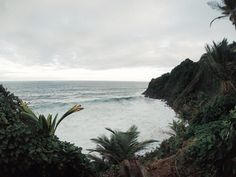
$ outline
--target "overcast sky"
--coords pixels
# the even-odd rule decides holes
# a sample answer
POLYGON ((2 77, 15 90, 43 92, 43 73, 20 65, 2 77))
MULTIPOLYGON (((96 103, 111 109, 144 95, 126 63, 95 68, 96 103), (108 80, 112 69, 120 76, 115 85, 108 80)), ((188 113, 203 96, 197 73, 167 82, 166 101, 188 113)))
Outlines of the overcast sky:
POLYGON ((236 32, 234 28, 227 19, 216 21, 210 29, 209 22, 220 13, 211 9, 207 4, 207 0, 0 0, 0 80, 124 80, 147 81, 169 71, 187 57, 197 62, 204 51, 204 47, 206 43, 211 43, 212 40, 220 41, 225 37, 231 41, 235 40, 236 32))

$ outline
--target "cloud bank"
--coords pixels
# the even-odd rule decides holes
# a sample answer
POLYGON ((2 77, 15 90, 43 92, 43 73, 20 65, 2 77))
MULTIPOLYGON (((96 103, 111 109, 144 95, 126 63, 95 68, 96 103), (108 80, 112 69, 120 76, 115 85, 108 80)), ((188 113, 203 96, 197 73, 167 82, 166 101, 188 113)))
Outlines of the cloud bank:
POLYGON ((129 80, 149 80, 149 77, 155 77, 168 70, 184 59, 189 58, 196 61, 204 51, 204 45, 214 40, 221 40, 225 37, 235 41, 235 30, 228 20, 216 22, 212 28, 209 27, 209 22, 219 14, 208 6, 206 0, 183 0, 179 1, 167 0, 53 0, 0 0, 0 21, 1 25, 0 34, 0 79, 3 80, 31 80, 70 79, 70 73, 79 74, 83 73, 84 77, 78 79, 86 80, 87 73, 89 81, 93 75, 95 79, 103 80, 112 79, 122 80, 126 78, 125 74, 121 75, 123 70, 130 70, 130 75, 129 80), (108 70, 109 77, 103 77, 107 74, 100 74, 108 70), (47 73, 47 77, 41 73, 45 71, 47 73), (117 71, 121 71, 120 75, 115 74, 117 71), (146 74, 148 69, 150 69, 149 75, 146 74))

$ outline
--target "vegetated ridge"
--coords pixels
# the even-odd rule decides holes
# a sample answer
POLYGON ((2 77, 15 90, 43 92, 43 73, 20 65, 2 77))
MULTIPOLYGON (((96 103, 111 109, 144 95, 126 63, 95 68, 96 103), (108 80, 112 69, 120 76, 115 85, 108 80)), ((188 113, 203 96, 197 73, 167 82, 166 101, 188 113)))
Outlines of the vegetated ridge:
POLYGON ((147 89, 143 94, 147 97, 164 100, 178 113, 178 120, 170 124, 170 138, 163 141, 157 149, 150 153, 147 153, 143 160, 146 165, 151 177, 230 177, 236 176, 236 91, 235 87, 236 83, 236 43, 229 44, 225 38, 222 42, 216 43, 214 41, 212 46, 206 45, 206 52, 197 63, 187 59, 169 73, 165 74, 158 78, 151 80, 147 89))
MULTIPOLYGON (((217 63, 216 67, 220 68, 213 68, 212 66, 214 61, 210 61, 205 52, 197 63, 189 59, 184 60, 181 64, 177 66, 169 73, 163 74, 162 76, 155 79, 152 79, 144 93, 145 96, 151 98, 164 100, 177 112, 188 115, 196 112, 204 104, 208 103, 210 97, 211 98, 223 94, 228 91, 232 89, 230 85, 226 83, 230 81, 234 86, 236 83, 236 54, 233 52, 231 58, 228 58, 224 61, 217 63), (228 80, 229 81, 225 81, 225 78, 220 76, 227 74, 228 80), (220 69, 224 63, 225 70, 220 69)), ((233 43, 227 46, 231 49, 236 48, 236 43, 233 43)))

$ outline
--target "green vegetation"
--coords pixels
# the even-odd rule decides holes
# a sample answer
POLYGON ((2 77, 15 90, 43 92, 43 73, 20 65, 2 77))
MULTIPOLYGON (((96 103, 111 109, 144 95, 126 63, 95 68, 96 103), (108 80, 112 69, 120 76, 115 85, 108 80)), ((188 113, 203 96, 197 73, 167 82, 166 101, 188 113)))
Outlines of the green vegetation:
POLYGON ((161 142, 160 146, 158 147, 153 151, 149 153, 146 153, 142 160, 142 162, 146 163, 146 164, 152 161, 171 156, 177 153, 177 152, 182 146, 184 142, 185 141, 187 140, 186 136, 187 134, 188 126, 186 122, 182 120, 176 120, 178 121, 173 120, 173 121, 170 125, 170 132, 165 132, 171 136, 171 137, 161 142))
POLYGON ((83 110, 84 109, 80 106, 82 105, 75 105, 64 114, 63 113, 62 117, 57 120, 58 116, 58 114, 53 118, 51 114, 49 114, 46 118, 44 115, 40 115, 37 117, 33 112, 27 105, 27 104, 22 102, 20 105, 21 111, 21 118, 27 121, 33 122, 36 127, 37 125, 39 129, 43 134, 48 135, 54 135, 57 128, 60 123, 68 116, 76 112, 83 110))
MULTIPOLYGON (((187 59, 169 73, 165 74, 158 78, 152 80, 144 94, 148 97, 162 99, 166 100, 169 105, 179 113, 180 120, 171 122, 169 132, 170 138, 165 140, 152 152, 146 153, 144 157, 137 157, 137 153, 144 149, 151 143, 156 142, 155 140, 151 140, 140 142, 138 140, 139 133, 136 126, 133 126, 128 130, 124 132, 107 128, 107 130, 111 133, 110 137, 102 136, 91 140, 98 146, 94 149, 90 149, 90 154, 86 156, 81 152, 82 149, 69 143, 60 141, 55 133, 60 123, 68 116, 83 109, 80 105, 76 105, 70 109, 59 119, 57 114, 53 117, 50 113, 48 116, 41 115, 37 116, 30 108, 17 97, 7 91, 0 84, 0 176, 7 177, 55 177, 90 177, 94 176, 113 177, 118 176, 131 177, 145 177, 145 171, 139 160, 144 164, 148 165, 161 159, 167 159, 166 164, 175 166, 173 171, 164 171, 174 176, 189 177, 231 177, 236 176, 236 63, 236 43, 229 44, 225 38, 221 42, 217 43, 213 42, 213 45, 205 45, 206 52, 198 62, 194 62, 189 59, 187 59), (174 160, 174 165, 169 160, 169 159, 174 160), (99 156, 92 154, 97 152, 99 156)), ((236 28, 236 0, 222 0, 221 3, 215 2, 209 2, 212 8, 222 11, 222 16, 216 17, 211 23, 218 19, 228 17, 236 28)))
POLYGON ((232 77, 231 63, 233 62, 235 56, 235 52, 228 43, 227 39, 223 39, 223 41, 217 44, 214 42, 213 41, 213 46, 208 45, 207 44, 205 48, 207 53, 206 52, 206 56, 208 60, 206 60, 210 67, 209 67, 222 82, 222 86, 223 92, 227 93, 228 92, 233 89, 234 92, 236 92, 236 89, 232 81, 233 80, 232 77))
POLYGON ((224 18, 229 17, 229 19, 236 28, 236 1, 234 0, 221 0, 221 2, 220 3, 216 1, 212 1, 208 3, 212 8, 217 10, 221 11, 222 15, 217 17, 211 21, 210 25, 212 25, 212 23, 216 20, 224 18))
POLYGON ((111 134, 110 138, 106 137, 105 135, 97 138, 95 139, 91 139, 91 140, 98 145, 95 149, 89 149, 90 152, 98 152, 102 157, 105 160, 112 164, 118 164, 122 162, 124 160, 135 159, 135 153, 139 152, 139 151, 143 150, 151 143, 158 142, 155 140, 151 140, 140 142, 138 142, 138 137, 140 132, 137 131, 137 127, 135 126, 131 126, 128 131, 124 132, 107 128, 106 129, 111 132, 111 134))
POLYGON ((47 177, 58 176, 62 177, 66 176, 75 177, 89 177, 92 173, 92 169, 89 161, 84 154, 81 153, 81 149, 69 143, 60 141, 55 135, 47 134, 42 134, 40 127, 35 125, 31 122, 23 121, 22 114, 21 100, 6 90, 0 85, 0 142, 1 140, 0 149, 0 166, 1 176, 8 177, 33 177, 47 177))
POLYGON ((227 40, 223 39, 221 42, 217 43, 213 42, 213 46, 207 45, 206 48, 206 53, 202 55, 201 59, 197 63, 187 59, 178 66, 174 68, 171 72, 160 77, 152 80, 144 94, 147 97, 162 99, 166 100, 169 105, 185 119, 189 120, 195 118, 199 111, 204 105, 208 104, 210 99, 217 96, 224 94, 232 94, 236 92, 235 86, 236 84, 236 74, 235 70, 236 60, 236 53, 235 51, 236 43, 228 44, 227 40))
MULTIPOLYGON (((121 168, 125 169, 127 165, 128 167, 129 165, 128 172, 126 173, 131 173, 131 171, 140 171, 141 166, 135 166, 136 169, 131 170, 130 168, 131 164, 135 161, 137 161, 136 153, 141 151, 143 150, 151 143, 158 142, 155 140, 149 140, 141 142, 138 141, 138 139, 140 132, 139 133, 136 126, 131 126, 127 131, 123 132, 124 131, 113 130, 109 128, 106 128, 111 134, 110 138, 104 135, 94 139, 90 139, 98 146, 94 149, 89 149, 90 152, 97 152, 102 157, 100 158, 94 155, 90 155, 89 157, 93 160, 94 160, 96 164, 99 164, 96 166, 101 166, 102 161, 108 168, 113 166, 114 165, 121 165, 121 168)), ((136 165, 139 162, 135 162, 136 165)))
POLYGON ((171 125, 171 129, 174 130, 169 139, 163 141, 160 146, 155 151, 146 154, 142 160, 146 165, 156 160, 174 155, 176 167, 180 176, 219 177, 235 176, 236 174, 236 133, 236 96, 231 95, 231 99, 227 96, 222 95, 221 97, 210 100, 207 106, 202 107, 203 112, 202 112, 194 119, 200 119, 200 121, 191 121, 187 124, 180 121, 175 122, 171 125))
POLYGON ((61 122, 70 115, 83 109, 80 105, 76 105, 70 109, 61 117, 49 115, 37 115, 24 103, 18 98, 0 86, 0 139, 2 143, 0 145, 0 169, 1 173, 4 177, 19 176, 27 177, 32 175, 38 177, 65 176, 78 177, 101 176, 106 177, 125 176, 145 176, 146 171, 143 164, 148 165, 161 159, 170 159, 174 160, 175 171, 170 173, 176 173, 182 177, 200 176, 205 177, 223 177, 236 176, 236 101, 236 94, 235 90, 236 80, 236 60, 235 43, 229 44, 225 38, 223 41, 206 46, 206 53, 202 55, 200 61, 194 62, 188 59, 183 62, 169 73, 151 81, 144 95, 155 98, 164 99, 179 113, 180 119, 171 123, 168 133, 170 137, 162 142, 153 152, 145 154, 144 158, 137 156, 137 152, 139 152, 147 147, 147 145, 157 141, 151 140, 140 142, 138 140, 139 133, 136 126, 133 126, 125 132, 106 128, 111 133, 110 137, 104 136, 100 136, 92 140, 98 147, 89 150, 90 154, 87 156, 81 153, 81 149, 69 143, 60 141, 55 134, 55 132, 61 122))
POLYGON ((206 52, 198 62, 194 63, 187 60, 172 70, 170 74, 164 75, 160 78, 152 80, 148 88, 145 92, 146 96, 163 99, 167 100, 168 104, 175 108, 178 112, 181 118, 179 121, 175 121, 170 125, 171 131, 167 133, 172 136, 168 139, 163 141, 158 148, 154 151, 145 155, 142 160, 145 164, 149 164, 154 161, 162 158, 173 157, 175 162, 175 173, 182 177, 188 176, 211 177, 230 177, 236 176, 236 128, 235 124, 236 110, 236 91, 235 87, 236 81, 236 60, 235 43, 229 44, 225 38, 224 40, 218 43, 213 42, 213 46, 206 45, 206 52), (179 94, 174 93, 173 90, 182 90, 179 94), (180 73, 184 73, 190 77, 188 79, 180 73), (177 88, 171 89, 174 84, 177 88))
MULTIPOLYGON (((235 136, 236 130, 234 126, 235 109, 227 113, 227 116, 223 115, 218 118, 218 120, 213 121, 199 125, 190 125, 188 135, 190 140, 192 140, 192 144, 187 147, 184 151, 177 156, 177 159, 180 169, 186 167, 185 165, 191 162, 190 169, 195 170, 193 169, 198 169, 199 175, 204 176, 235 176, 236 174, 235 168, 236 162, 235 164, 236 153, 235 149, 236 147, 235 136)), ((186 175, 184 170, 181 170, 183 175, 186 175)))

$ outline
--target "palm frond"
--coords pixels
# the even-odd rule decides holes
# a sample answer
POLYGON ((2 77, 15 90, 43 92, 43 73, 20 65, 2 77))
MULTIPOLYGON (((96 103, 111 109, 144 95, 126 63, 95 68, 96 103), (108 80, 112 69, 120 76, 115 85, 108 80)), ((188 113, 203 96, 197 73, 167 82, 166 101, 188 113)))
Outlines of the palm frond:
POLYGON ((21 101, 20 106, 22 112, 20 113, 27 117, 32 119, 32 120, 36 121, 39 119, 37 117, 32 110, 28 107, 27 103, 23 102, 22 103, 21 101))
POLYGON ((221 19, 227 17, 229 17, 230 20, 235 27, 236 27, 236 1, 234 0, 222 0, 221 3, 220 3, 216 1, 211 1, 207 3, 212 9, 220 10, 222 15, 213 19, 210 23, 210 26, 212 26, 212 23, 216 20, 221 19))
POLYGON ((93 142, 97 144, 96 148, 94 149, 89 149, 89 152, 96 152, 100 154, 101 156, 109 161, 116 164, 121 162, 126 159, 131 159, 135 157, 135 153, 136 153, 144 149, 151 143, 158 142, 155 140, 151 140, 140 142, 138 141, 138 137, 140 133, 137 128, 136 126, 131 126, 127 131, 123 132, 124 131, 113 130, 109 128, 105 129, 112 133, 111 134, 109 138, 108 137, 104 135, 97 138, 91 139, 93 142))
POLYGON ((27 106, 27 104, 22 102, 20 106, 21 112, 21 118, 24 119, 28 119, 34 122, 41 131, 45 134, 50 135, 54 135, 56 130, 58 126, 62 121, 63 120, 70 115, 84 109, 80 106, 82 105, 76 105, 74 106, 70 109, 58 120, 57 121, 58 115, 57 113, 55 117, 53 117, 52 114, 50 114, 46 117, 43 115, 36 116, 32 110, 27 106))
POLYGON ((116 134, 116 132, 110 128, 104 128, 114 134, 116 134))
POLYGON ((74 106, 70 109, 58 120, 56 124, 55 129, 56 130, 58 126, 61 122, 63 120, 68 116, 71 114, 72 114, 79 111, 83 110, 84 108, 81 107, 81 105, 76 105, 74 106))
POLYGON ((211 27, 214 21, 224 18, 225 18, 229 15, 221 15, 223 16, 219 16, 213 19, 210 23, 210 27, 211 27))

